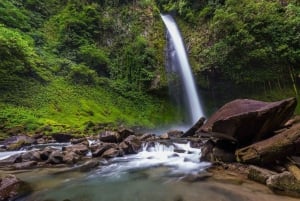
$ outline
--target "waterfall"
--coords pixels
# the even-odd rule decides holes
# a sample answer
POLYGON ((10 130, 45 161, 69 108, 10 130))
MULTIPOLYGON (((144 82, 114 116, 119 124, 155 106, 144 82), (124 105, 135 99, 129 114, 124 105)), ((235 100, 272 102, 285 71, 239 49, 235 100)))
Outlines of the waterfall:
POLYGON ((162 19, 168 31, 168 43, 167 62, 168 68, 167 73, 174 73, 178 74, 183 85, 184 103, 184 108, 188 113, 189 123, 195 124, 199 118, 204 116, 203 112, 197 92, 195 84, 190 65, 188 59, 184 44, 179 30, 174 20, 171 15, 161 15, 162 19))

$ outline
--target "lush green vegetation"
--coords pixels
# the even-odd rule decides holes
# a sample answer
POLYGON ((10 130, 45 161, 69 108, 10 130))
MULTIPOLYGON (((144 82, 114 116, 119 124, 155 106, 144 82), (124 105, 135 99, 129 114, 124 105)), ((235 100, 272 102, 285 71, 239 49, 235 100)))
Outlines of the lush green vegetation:
POLYGON ((24 125, 29 131, 49 124, 56 130, 82 130, 91 123, 112 123, 112 125, 139 126, 152 127, 174 121, 177 117, 172 106, 165 97, 159 98, 151 92, 151 82, 163 67, 163 56, 154 56, 161 54, 164 44, 153 39, 163 40, 163 32, 160 31, 161 36, 157 36, 157 30, 163 29, 158 12, 149 1, 144 1, 138 4, 132 2, 104 1, 100 3, 93 1, 68 1, 58 0, 46 1, 28 0, 24 1, 18 0, 11 1, 5 0, 0 2, 0 81, 1 85, 0 106, 0 122, 8 127, 24 125), (145 29, 151 22, 152 30, 145 29))
POLYGON ((202 89, 211 89, 217 79, 240 85, 242 89, 252 88, 257 90, 242 96, 270 100, 274 100, 297 94, 300 56, 300 6, 298 0, 266 0, 262 1, 250 0, 150 0, 130 1, 106 0, 102 1, 56 0, 41 1, 35 0, 1 0, 0 8, 0 122, 8 127, 23 125, 30 130, 46 125, 51 125, 57 128, 82 130, 89 122, 100 123, 112 122, 118 125, 122 124, 130 126, 137 125, 150 127, 171 122, 179 118, 169 102, 165 91, 164 58, 163 52, 165 47, 164 28, 160 18, 160 12, 170 12, 175 15, 183 34, 198 83, 202 89))

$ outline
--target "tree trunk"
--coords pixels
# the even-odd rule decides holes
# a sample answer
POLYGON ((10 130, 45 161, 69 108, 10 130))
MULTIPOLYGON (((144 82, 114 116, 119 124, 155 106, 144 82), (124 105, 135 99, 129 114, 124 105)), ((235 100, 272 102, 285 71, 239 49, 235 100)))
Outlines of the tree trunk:
POLYGON ((237 161, 254 164, 267 164, 276 160, 285 158, 290 155, 299 152, 300 148, 299 149, 300 141, 300 124, 296 124, 290 128, 272 137, 243 148, 236 150, 237 161))

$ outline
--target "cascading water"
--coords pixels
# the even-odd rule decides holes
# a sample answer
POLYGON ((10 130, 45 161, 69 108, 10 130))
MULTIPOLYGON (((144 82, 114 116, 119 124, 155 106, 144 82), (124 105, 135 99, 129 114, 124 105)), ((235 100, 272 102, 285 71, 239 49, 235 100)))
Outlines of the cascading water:
POLYGON ((189 116, 189 123, 193 124, 196 123, 199 118, 204 116, 200 101, 197 92, 187 55, 183 41, 178 28, 174 20, 171 15, 161 15, 162 19, 168 31, 168 59, 167 63, 169 66, 167 71, 170 73, 179 73, 180 78, 184 87, 184 93, 187 100, 184 100, 185 108, 188 112, 189 116))

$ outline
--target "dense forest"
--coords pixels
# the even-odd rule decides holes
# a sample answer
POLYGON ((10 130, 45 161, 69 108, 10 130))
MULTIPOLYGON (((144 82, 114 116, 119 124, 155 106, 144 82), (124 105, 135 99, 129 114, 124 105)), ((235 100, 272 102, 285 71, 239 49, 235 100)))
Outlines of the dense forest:
MULTIPOLYGON (((265 100, 273 100, 289 96, 298 96, 297 85, 300 73, 300 4, 298 0, 176 0, 141 0, 137 1, 101 0, 49 0, 45 1, 31 0, 0 0, 0 128, 23 126, 29 131, 49 125, 55 130, 85 130, 92 124, 103 123, 115 126, 123 125, 152 127, 169 123, 179 120, 180 116, 168 98, 167 82, 165 72, 165 29, 159 13, 171 13, 176 18, 182 33, 199 88, 204 91, 210 91, 226 82, 231 86, 237 86, 249 93, 241 96, 259 98, 265 100)), ((223 93, 232 92, 216 88, 223 93)))

